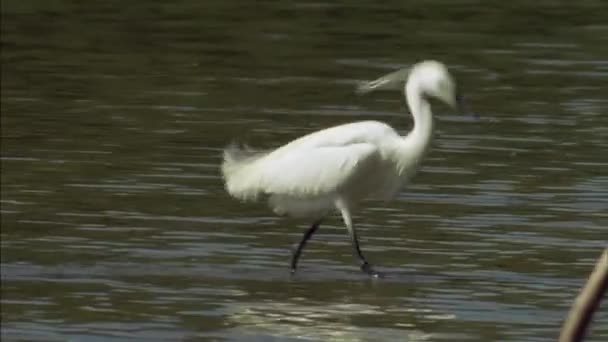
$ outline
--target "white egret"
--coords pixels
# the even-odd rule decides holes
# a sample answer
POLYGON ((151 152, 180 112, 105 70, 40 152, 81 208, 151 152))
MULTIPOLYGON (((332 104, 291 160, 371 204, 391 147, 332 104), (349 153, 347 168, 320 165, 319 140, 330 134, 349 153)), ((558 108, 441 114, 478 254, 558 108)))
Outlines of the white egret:
POLYGON ((373 276, 379 276, 365 258, 360 249, 356 230, 351 219, 352 212, 360 201, 367 198, 391 199, 416 171, 429 148, 433 130, 433 118, 428 98, 436 98, 453 107, 460 107, 461 103, 454 81, 444 64, 436 61, 423 61, 408 69, 403 69, 359 86, 359 93, 380 89, 402 88, 414 120, 414 127, 408 135, 402 136, 387 124, 376 121, 365 121, 345 124, 311 133, 271 151, 255 151, 233 145, 225 149, 222 171, 228 193, 239 200, 254 201, 264 197, 277 214, 309 218, 313 222, 293 251, 290 271, 295 272, 300 254, 306 243, 319 227, 323 218, 335 209, 339 211, 349 233, 355 254, 363 271, 373 276))

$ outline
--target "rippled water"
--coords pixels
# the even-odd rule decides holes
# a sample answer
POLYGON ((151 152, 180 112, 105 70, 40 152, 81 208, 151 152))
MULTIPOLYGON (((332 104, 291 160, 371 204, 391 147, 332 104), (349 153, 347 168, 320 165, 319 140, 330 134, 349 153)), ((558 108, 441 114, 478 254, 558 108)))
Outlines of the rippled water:
MULTIPOLYGON (((208 1, 75 3, 2 1, 1 146, 2 340, 199 340, 442 341, 555 341, 561 321, 608 238, 608 99, 606 95, 608 72, 608 6, 601 1, 478 4, 472 1, 420 1, 402 2, 344 1, 325 3, 208 1), (244 205, 226 196, 218 170, 222 148, 234 138, 264 148, 276 146, 307 132, 352 120, 379 119, 407 131, 411 124, 399 94, 388 92, 360 98, 353 93, 354 84, 427 57, 446 61, 464 86, 470 106, 482 115, 478 122, 435 105, 438 131, 432 152, 412 184, 391 203, 368 202, 355 218, 367 256, 388 277, 372 282, 355 267, 347 234, 338 217, 328 220, 304 252, 299 273, 291 279, 288 273, 289 246, 299 239, 308 223, 274 217, 264 205, 244 205)), ((608 340, 608 316, 604 307, 597 316, 589 341, 608 340)))

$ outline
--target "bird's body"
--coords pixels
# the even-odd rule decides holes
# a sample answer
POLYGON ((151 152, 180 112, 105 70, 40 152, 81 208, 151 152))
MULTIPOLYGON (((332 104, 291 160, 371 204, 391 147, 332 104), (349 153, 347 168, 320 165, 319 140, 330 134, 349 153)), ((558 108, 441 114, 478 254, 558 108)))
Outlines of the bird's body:
POLYGON ((261 195, 268 195, 269 204, 277 214, 299 217, 320 218, 335 207, 335 202, 341 199, 353 206, 364 198, 391 199, 414 172, 426 149, 424 144, 415 148, 407 148, 408 141, 403 139, 393 128, 384 123, 376 121, 363 121, 333 127, 309 134, 270 152, 262 153, 240 151, 235 148, 227 150, 224 172, 228 180, 226 184, 229 193, 235 197, 244 200, 255 200, 261 195))
POLYGON ((362 267, 367 272, 374 273, 362 255, 351 219, 351 212, 361 200, 368 198, 391 199, 414 174, 427 151, 432 137, 433 121, 427 96, 435 96, 451 104, 455 104, 455 90, 446 68, 439 62, 427 61, 414 65, 405 88, 405 94, 414 119, 414 128, 407 136, 400 136, 396 130, 384 123, 376 121, 363 121, 336 126, 306 135, 272 151, 256 152, 232 146, 225 150, 222 170, 228 192, 233 196, 244 201, 257 200, 261 197, 267 197, 270 205, 276 213, 299 217, 307 217, 315 222, 300 243, 292 259, 292 268, 294 272, 297 260, 304 245, 317 228, 322 218, 335 209, 340 211, 350 234, 362 267))

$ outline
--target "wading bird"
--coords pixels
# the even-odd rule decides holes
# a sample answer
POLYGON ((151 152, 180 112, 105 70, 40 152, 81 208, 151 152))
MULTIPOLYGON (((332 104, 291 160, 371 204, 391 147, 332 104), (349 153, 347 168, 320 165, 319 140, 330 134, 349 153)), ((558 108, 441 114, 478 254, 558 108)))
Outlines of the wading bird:
POLYGON ((278 214, 309 219, 313 222, 293 251, 291 262, 291 273, 295 272, 302 249, 329 213, 336 209, 340 212, 351 239, 355 254, 362 270, 372 276, 379 276, 362 254, 351 214, 360 201, 368 198, 391 199, 414 174, 428 150, 432 139, 433 117, 428 99, 433 98, 462 109, 455 82, 444 64, 436 61, 422 61, 407 69, 399 70, 371 82, 361 84, 358 89, 361 94, 380 89, 403 89, 414 123, 412 131, 404 137, 388 125, 377 121, 354 122, 325 129, 309 134, 271 151, 257 151, 232 145, 225 149, 222 170, 226 189, 231 196, 244 201, 267 199, 271 208, 278 214))

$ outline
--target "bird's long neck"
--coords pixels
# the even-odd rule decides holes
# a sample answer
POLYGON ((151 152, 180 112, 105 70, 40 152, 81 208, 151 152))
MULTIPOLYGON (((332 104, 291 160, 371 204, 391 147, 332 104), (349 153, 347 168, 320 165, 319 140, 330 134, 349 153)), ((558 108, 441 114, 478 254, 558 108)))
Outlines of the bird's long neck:
POLYGON ((414 128, 408 135, 417 143, 424 145, 428 145, 432 137, 433 129, 433 118, 429 103, 423 95, 417 82, 409 81, 406 86, 405 93, 410 111, 414 119, 414 128))
POLYGON ((402 141, 400 154, 401 168, 408 168, 417 164, 423 158, 427 151, 433 134, 433 119, 430 104, 423 95, 422 91, 415 79, 410 79, 405 86, 405 94, 409 108, 414 120, 414 126, 408 135, 404 137, 402 141))
POLYGON ((407 103, 414 118, 414 127, 405 138, 405 140, 409 146, 407 148, 414 152, 421 153, 425 152, 433 136, 433 114, 431 111, 431 106, 423 95, 419 85, 415 80, 410 79, 405 86, 405 96, 407 100, 407 103))

